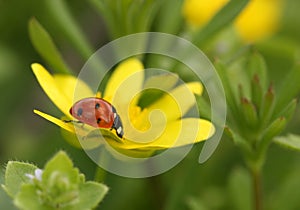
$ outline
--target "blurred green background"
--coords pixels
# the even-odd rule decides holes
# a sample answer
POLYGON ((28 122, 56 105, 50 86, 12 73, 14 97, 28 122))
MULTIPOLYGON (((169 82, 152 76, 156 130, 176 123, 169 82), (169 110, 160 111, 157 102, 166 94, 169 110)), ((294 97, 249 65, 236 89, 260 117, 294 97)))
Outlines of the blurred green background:
MULTIPOLYGON (((39 62, 47 66, 35 51, 30 41, 28 33, 28 22, 31 17, 36 17, 50 33, 64 57, 74 71, 78 72, 85 61, 75 53, 69 41, 60 30, 53 19, 48 17, 46 1, 39 1, 29 0, 25 2, 13 0, 0 0, 0 88, 1 92, 0 115, 0 147, 1 183, 3 183, 3 175, 5 164, 8 160, 22 160, 34 163, 41 167, 57 150, 64 149, 74 161, 75 166, 79 168, 86 176, 88 180, 93 180, 96 166, 86 155, 84 151, 76 149, 67 144, 62 138, 58 127, 33 114, 32 110, 38 107, 56 116, 60 116, 60 112, 49 100, 40 88, 31 71, 30 64, 34 62, 39 62)), ((206 163, 199 165, 197 161, 201 144, 194 147, 190 154, 179 164, 168 172, 155 177, 143 179, 135 179, 123 178, 112 174, 108 174, 105 184, 111 188, 101 205, 101 209, 225 209, 238 209, 242 206, 246 209, 250 209, 249 177, 244 168, 244 164, 240 153, 230 140, 224 137, 213 156, 206 163)), ((300 209, 300 152, 287 150, 276 145, 272 145, 269 151, 266 163, 263 170, 264 198, 269 209, 300 209)), ((300 1, 288 0, 285 10, 281 29, 274 39, 258 46, 259 50, 266 59, 271 77, 275 83, 285 74, 292 64, 295 53, 299 56, 300 36, 300 1)), ((71 13, 75 18, 88 39, 96 50, 109 40, 104 23, 98 13, 86 1, 66 1, 71 13)), ((300 112, 299 107, 294 117, 285 132, 291 132, 300 134, 300 112)), ((0 193, 0 209, 14 209, 9 198, 1 188, 0 193)))

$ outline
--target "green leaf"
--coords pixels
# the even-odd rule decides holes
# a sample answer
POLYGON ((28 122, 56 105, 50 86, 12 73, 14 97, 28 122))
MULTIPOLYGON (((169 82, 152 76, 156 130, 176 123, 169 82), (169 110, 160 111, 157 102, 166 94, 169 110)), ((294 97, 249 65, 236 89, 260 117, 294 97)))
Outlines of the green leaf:
POLYGON ((89 210, 97 206, 98 203, 102 200, 108 189, 105 185, 95 182, 85 182, 85 178, 83 174, 80 174, 78 169, 73 167, 73 163, 64 151, 59 151, 53 158, 48 161, 42 174, 41 178, 33 179, 28 178, 25 174, 32 174, 36 173, 36 167, 29 164, 17 162, 9 162, 7 167, 6 176, 7 176, 5 189, 14 199, 14 204, 21 209, 28 210, 52 210, 56 209, 63 210, 69 210, 76 209, 89 210))
POLYGON ((86 60, 91 56, 94 51, 94 50, 90 44, 86 39, 83 33, 79 27, 76 20, 73 18, 64 0, 53 0, 49 1, 45 1, 45 2, 47 9, 48 14, 50 14, 50 18, 56 23, 57 28, 59 28, 61 32, 65 35, 67 39, 78 51, 85 60, 86 60))
POLYGON ((42 203, 39 196, 38 195, 38 190, 34 185, 30 184, 23 184, 25 185, 22 185, 19 195, 18 193, 15 200, 14 199, 14 204, 18 207, 23 210, 53 210, 56 208, 48 206, 42 203))
MULTIPOLYGON (((94 47, 91 45, 80 28, 77 22, 72 15, 65 0, 52 0, 50 1, 44 1, 49 16, 55 24, 56 28, 58 28, 59 32, 66 37, 66 40, 70 42, 70 43, 77 51, 80 54, 84 61, 88 60, 92 55, 95 51, 94 47)), ((92 70, 97 72, 101 72, 103 73, 106 67, 102 59, 98 57, 97 59, 93 59, 89 60, 89 65, 91 65, 92 70)))
POLYGON ((54 43, 52 39, 48 33, 43 27, 36 19, 32 18, 29 22, 29 35, 32 43, 34 47, 44 60, 45 59, 53 68, 53 69, 59 73, 69 73, 71 72, 69 68, 62 58, 62 57, 54 43))
POLYGON ((25 175, 28 174, 34 174, 35 169, 37 169, 37 167, 31 164, 22 162, 14 161, 9 161, 6 167, 5 176, 5 184, 3 187, 10 196, 14 198, 19 191, 21 187, 22 184, 25 183, 29 182, 30 179, 25 175))
POLYGON ((288 103, 293 100, 293 98, 297 96, 298 93, 299 95, 300 89, 300 64, 297 64, 288 72, 286 77, 282 80, 281 85, 278 91, 277 92, 277 100, 275 108, 275 113, 277 113, 281 112, 288 103))
POLYGON ((257 110, 261 110, 260 109, 262 105, 263 94, 264 92, 261 84, 258 75, 254 75, 252 80, 251 83, 251 99, 253 103, 257 108, 257 110))
MULTIPOLYGON (((137 23, 137 25, 133 24, 135 33, 148 31, 152 30, 150 28, 152 23, 157 14, 158 10, 163 2, 163 0, 159 1, 153 0, 147 1, 141 1, 137 8, 136 6, 136 11, 133 13, 128 21, 135 23, 137 23), (139 16, 139 18, 136 17, 139 16)), ((135 0, 134 3, 131 5, 137 5, 137 3, 135 0)), ((129 13, 125 12, 125 17, 129 15, 127 14, 129 13)))
POLYGON ((241 109, 245 120, 248 125, 248 126, 253 127, 257 124, 258 120, 258 115, 257 110, 253 103, 247 99, 246 98, 242 98, 241 101, 241 109))
POLYGON ((249 142, 248 142, 242 137, 237 133, 228 127, 227 128, 226 126, 224 130, 227 135, 232 139, 234 143, 238 146, 244 151, 245 155, 251 155, 251 148, 249 144, 249 142))
POLYGON ((279 136, 275 138, 274 137, 274 142, 289 149, 291 149, 295 150, 300 151, 300 135, 293 134, 289 134, 285 136, 279 136))
POLYGON ((113 38, 117 38, 119 33, 119 28, 117 27, 115 27, 117 21, 117 17, 112 13, 110 9, 108 9, 106 4, 104 1, 92 0, 88 0, 88 1, 91 5, 102 17, 107 26, 109 35, 113 38))
POLYGON ((1 169, 3 170, 0 170, 0 203, 1 209, 17 210, 16 209, 15 207, 14 209, 14 205, 13 205, 11 197, 10 198, 8 194, 5 190, 5 179, 4 174, 5 176, 5 170, 1 169))
POLYGON ((205 43, 206 41, 219 32, 231 23, 239 14, 245 7, 248 4, 249 0, 231 0, 212 18, 210 22, 201 29, 195 34, 193 43, 195 43, 198 47, 205 43))
POLYGON ((273 114, 275 99, 275 95, 273 86, 271 85, 268 90, 265 94, 263 100, 262 106, 260 111, 260 115, 261 121, 260 123, 264 126, 270 119, 272 114, 273 114))
POLYGON ((262 155, 263 155, 268 147, 272 140, 275 136, 280 134, 285 127, 287 122, 285 118, 284 117, 280 117, 273 121, 269 126, 264 132, 263 136, 260 142, 259 143, 258 150, 259 148, 259 154, 262 155))
POLYGON ((264 59, 263 58, 260 54, 256 53, 252 53, 248 59, 247 58, 246 69, 247 69, 246 73, 248 73, 248 78, 252 78, 251 85, 251 99, 253 103, 254 103, 258 110, 261 108, 262 104, 263 94, 266 92, 268 83, 267 74, 267 66, 264 59))
POLYGON ((75 184, 79 183, 80 179, 79 178, 79 171, 77 168, 73 168, 73 164, 71 160, 65 152, 61 151, 60 150, 53 158, 48 161, 45 167, 44 171, 42 175, 42 182, 47 185, 48 182, 51 182, 52 177, 53 178, 52 174, 57 172, 57 171, 64 174, 64 175, 68 177, 68 181, 70 181, 70 183, 75 184))
POLYGON ((295 112, 297 107, 298 101, 299 100, 295 99, 293 100, 285 107, 283 109, 279 114, 275 115, 275 117, 285 117, 287 120, 288 121, 290 120, 295 112))
POLYGON ((247 73, 249 73, 249 78, 256 76, 259 81, 259 82, 262 87, 263 93, 266 89, 268 84, 267 73, 267 66, 265 61, 261 54, 257 53, 252 53, 254 54, 250 54, 247 65, 247 73))
POLYGON ((83 184, 82 184, 79 189, 79 203, 75 206, 79 209, 86 210, 84 209, 88 210, 96 207, 99 202, 103 199, 105 195, 108 191, 108 187, 102 184, 94 182, 87 182, 83 184))
POLYGON ((226 99, 228 105, 230 110, 231 110, 232 114, 234 114, 236 119, 238 119, 239 112, 237 111, 239 110, 236 99, 235 94, 232 88, 230 80, 228 77, 228 70, 225 66, 221 61, 216 61, 215 63, 215 67, 218 74, 222 82, 224 88, 226 99))
POLYGON ((179 31, 182 25, 183 20, 182 15, 182 6, 183 0, 176 0, 178 1, 170 0, 165 0, 162 5, 160 9, 159 13, 157 17, 157 21, 155 25, 155 30, 164 33, 174 34, 178 34, 179 31))

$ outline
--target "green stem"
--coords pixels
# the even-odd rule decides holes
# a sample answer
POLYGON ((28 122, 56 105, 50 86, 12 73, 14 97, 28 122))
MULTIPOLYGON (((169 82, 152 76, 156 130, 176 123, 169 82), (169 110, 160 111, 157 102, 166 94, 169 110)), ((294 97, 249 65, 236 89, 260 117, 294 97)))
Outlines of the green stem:
MULTIPOLYGON (((105 179, 107 172, 106 170, 97 165, 96 171, 95 172, 94 181, 96 181, 100 183, 103 183, 105 179)), ((100 152, 99 159, 103 159, 101 160, 106 162, 104 163, 107 163, 109 161, 105 155, 105 148, 103 147, 100 152)))
POLYGON ((152 200, 153 206, 158 210, 162 210, 165 199, 164 189, 162 189, 162 185, 161 180, 159 176, 152 176, 154 177, 147 178, 150 190, 151 190, 152 200))
POLYGON ((265 161, 265 157, 266 153, 260 153, 260 151, 255 145, 255 141, 253 146, 252 144, 252 151, 249 156, 245 156, 245 160, 252 177, 253 195, 253 209, 256 210, 262 210, 263 208, 263 201, 262 178, 261 180, 262 174, 262 167, 265 161))
POLYGON ((256 169, 252 170, 253 185, 254 193, 254 204, 255 210, 262 210, 263 208, 262 190, 262 186, 261 175, 260 170, 254 170, 256 169))
POLYGON ((259 154, 259 151, 253 147, 253 152, 251 157, 248 157, 248 161, 246 160, 248 163, 248 167, 251 173, 252 178, 253 190, 253 204, 254 210, 262 210, 263 208, 263 202, 262 179, 261 181, 262 173, 262 167, 265 159, 265 155, 259 154))
POLYGON ((100 183, 103 183, 105 179, 106 175, 106 171, 100 167, 98 166, 97 166, 94 178, 94 181, 96 181, 100 183))

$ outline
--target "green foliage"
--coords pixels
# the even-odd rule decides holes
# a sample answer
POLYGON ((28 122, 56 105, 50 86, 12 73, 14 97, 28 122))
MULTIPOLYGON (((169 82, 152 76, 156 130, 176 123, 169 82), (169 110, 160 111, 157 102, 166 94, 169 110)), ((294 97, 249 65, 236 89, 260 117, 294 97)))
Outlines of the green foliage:
POLYGON ((276 92, 277 88, 272 84, 267 88, 267 84, 269 80, 267 72, 267 68, 263 58, 257 53, 249 55, 247 59, 243 57, 236 60, 237 64, 225 67, 225 65, 220 62, 217 63, 216 67, 223 83, 227 99, 228 106, 230 111, 227 130, 230 136, 234 141, 242 150, 246 160, 251 168, 259 169, 262 165, 265 158, 266 152, 274 137, 281 133, 295 111, 296 103, 293 99, 299 91, 298 87, 295 83, 300 78, 298 67, 292 69, 283 81, 288 85, 284 85, 276 92))
POLYGON ((183 0, 176 0, 178 1, 170 0, 165 0, 162 4, 160 8, 159 12, 155 20, 156 21, 154 25, 156 31, 165 33, 176 34, 180 31, 181 27, 182 27, 183 19, 181 12, 182 8, 183 0))
POLYGON ((6 191, 13 199, 16 206, 21 209, 36 210, 44 210, 59 209, 63 210, 72 209, 77 209, 88 210, 97 206, 109 189, 103 184, 90 181, 85 181, 85 176, 79 172, 78 168, 74 168, 72 162, 65 152, 60 151, 53 158, 49 160, 45 166, 44 170, 40 170, 35 166, 31 164, 14 161, 10 161, 6 167, 5 178, 5 184, 3 187, 6 191))
POLYGON ((107 24, 108 29, 111 37, 114 39, 130 34, 135 33, 149 31, 156 15, 161 5, 164 1, 162 0, 148 0, 144 1, 126 0, 114 0, 116 1, 106 0, 101 1, 93 0, 89 0, 90 4, 97 9, 99 13, 104 19, 107 24))
POLYGON ((77 22, 73 16, 72 15, 69 9, 70 5, 67 4, 66 1, 57 0, 54 0, 50 1, 45 1, 45 7, 46 5, 48 15, 52 18, 55 23, 56 27, 60 29, 60 31, 65 37, 85 60, 89 58, 94 52, 94 48, 92 47, 84 34, 80 28, 77 22))
POLYGON ((287 75, 285 77, 281 82, 278 92, 278 96, 276 104, 275 111, 277 113, 281 112, 284 108, 288 106, 288 105, 297 94, 299 93, 300 89, 300 64, 298 63, 296 64, 295 64, 293 68, 289 70, 287 75))
POLYGON ((22 162, 9 161, 6 167, 5 180, 5 184, 3 187, 9 196, 14 197, 15 197, 20 190, 21 186, 23 183, 27 183, 29 181, 25 174, 34 174, 34 172, 37 168, 37 167, 31 164, 22 162))
POLYGON ((300 151, 300 136, 298 135, 293 134, 289 134, 285 136, 279 136, 275 138, 274 137, 274 141, 280 145, 282 145, 284 147, 298 151, 300 151))
POLYGON ((29 34, 33 45, 37 51, 45 60, 48 63, 57 71, 63 73, 70 73, 70 69, 69 68, 62 58, 62 56, 58 50, 49 34, 37 20, 33 18, 33 19, 30 20, 29 25, 29 34))
POLYGON ((194 39, 193 42, 194 44, 200 47, 201 46, 215 35, 231 23, 244 8, 247 4, 248 4, 249 0, 233 0, 226 4, 211 20, 201 29, 194 35, 194 39))

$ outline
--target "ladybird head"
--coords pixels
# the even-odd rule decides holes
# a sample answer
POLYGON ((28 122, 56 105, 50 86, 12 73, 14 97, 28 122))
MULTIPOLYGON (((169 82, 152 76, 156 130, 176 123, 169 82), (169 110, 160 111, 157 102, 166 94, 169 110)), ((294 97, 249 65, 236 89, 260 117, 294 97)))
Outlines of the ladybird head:
MULTIPOLYGON (((112 128, 114 128, 116 130, 116 134, 121 138, 122 138, 124 134, 122 122, 119 115, 115 112, 114 111, 114 122, 112 128)), ((112 109, 115 111, 114 108, 112 109)))

